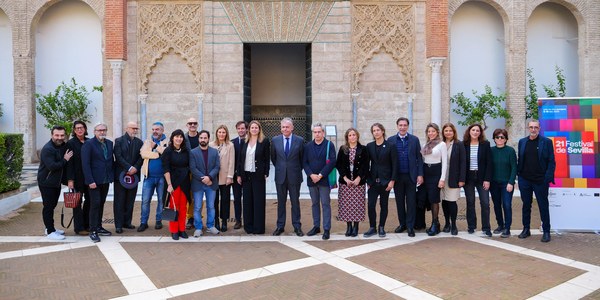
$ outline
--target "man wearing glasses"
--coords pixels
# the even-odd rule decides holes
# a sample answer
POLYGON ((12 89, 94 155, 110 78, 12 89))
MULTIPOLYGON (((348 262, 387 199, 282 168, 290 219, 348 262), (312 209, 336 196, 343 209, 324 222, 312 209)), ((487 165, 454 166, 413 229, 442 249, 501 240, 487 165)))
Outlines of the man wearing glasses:
MULTIPOLYGON (((197 148, 199 145, 198 121, 193 117, 188 119, 186 124, 188 131, 185 135, 186 143, 187 148, 188 146, 188 153, 191 153, 191 150, 197 148)), ((191 191, 188 191, 188 206, 186 215, 188 220, 186 225, 186 229, 191 229, 194 223, 193 212, 193 208, 194 203, 191 191)), ((200 210, 202 213, 202 206, 200 210)), ((205 202, 201 202, 202 204, 205 202)))
POLYGON ((548 195, 549 189, 549 183, 554 183, 555 162, 553 144, 551 140, 543 136, 539 135, 540 129, 540 122, 537 120, 532 120, 528 122, 529 136, 521 139, 518 145, 518 150, 519 154, 517 167, 519 188, 523 203, 522 212, 523 230, 518 236, 521 240, 530 236, 530 228, 532 197, 534 192, 538 203, 542 224, 543 231, 542 242, 548 242, 551 240, 550 233, 550 221, 548 195))
POLYGON ((120 181, 114 185, 114 200, 113 204, 115 227, 115 232, 119 234, 123 232, 123 228, 134 229, 135 227, 132 223, 132 215, 138 186, 137 181, 134 185, 128 184, 125 186, 120 182, 121 174, 124 173, 124 178, 133 178, 133 176, 137 176, 142 164, 142 159, 140 152, 143 143, 140 139, 136 137, 139 129, 138 124, 134 122, 128 122, 125 130, 125 134, 115 140, 114 156, 116 161, 115 170, 115 178, 120 181))
POLYGON ((98 123, 94 128, 94 137, 88 140, 83 144, 81 152, 82 160, 82 166, 85 183, 89 188, 91 201, 90 210, 90 237, 93 242, 100 242, 100 236, 110 236, 112 233, 102 227, 102 223, 103 211, 110 184, 114 178, 113 165, 114 161, 113 154, 113 142, 106 138, 107 132, 107 125, 103 123, 98 123))

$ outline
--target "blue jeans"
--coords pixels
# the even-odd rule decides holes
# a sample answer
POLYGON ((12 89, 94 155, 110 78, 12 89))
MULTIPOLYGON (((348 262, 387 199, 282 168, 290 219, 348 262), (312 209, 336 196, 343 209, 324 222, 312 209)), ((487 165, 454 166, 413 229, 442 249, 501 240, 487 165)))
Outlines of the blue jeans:
POLYGON ((203 184, 200 190, 193 192, 194 206, 194 213, 193 211, 194 219, 194 227, 199 230, 201 230, 203 226, 202 221, 202 216, 201 214, 202 202, 205 194, 206 196, 207 222, 206 223, 207 228, 214 227, 215 212, 215 208, 214 203, 216 195, 216 191, 211 189, 209 186, 203 184))
POLYGON ((490 192, 494 206, 494 211, 498 225, 498 227, 505 229, 510 229, 512 224, 512 204, 513 192, 508 192, 506 189, 507 183, 503 183, 491 182, 490 187, 490 192))
POLYGON ((146 177, 143 183, 142 195, 141 216, 141 224, 147 224, 148 222, 150 211, 150 203, 155 190, 156 190, 158 200, 156 212, 156 221, 162 221, 163 200, 163 196, 165 188, 165 181, 164 177, 146 177))
POLYGON ((313 227, 320 227, 321 219, 321 207, 322 205, 323 219, 323 226, 324 230, 331 230, 331 215, 330 194, 330 190, 329 186, 324 186, 319 185, 315 186, 310 186, 308 187, 310 195, 312 202, 312 206, 313 227))
POLYGON ((522 177, 519 177, 519 187, 523 203, 522 212, 522 220, 524 228, 529 229, 531 220, 531 210, 533 194, 534 192, 535 194, 539 209, 542 223, 543 232, 550 232, 550 227, 549 202, 548 197, 549 187, 549 183, 540 183, 540 184, 529 181, 522 177))

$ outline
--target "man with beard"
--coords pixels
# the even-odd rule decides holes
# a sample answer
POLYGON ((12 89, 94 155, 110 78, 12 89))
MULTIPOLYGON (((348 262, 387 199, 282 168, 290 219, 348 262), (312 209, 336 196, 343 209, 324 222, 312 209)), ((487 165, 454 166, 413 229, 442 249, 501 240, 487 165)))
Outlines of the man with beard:
POLYGON ((37 175, 37 180, 43 203, 42 215, 47 237, 52 240, 65 240, 64 231, 55 229, 54 224, 54 210, 57 205, 61 190, 61 184, 67 184, 65 167, 73 155, 73 151, 68 150, 65 141, 66 131, 64 127, 60 126, 54 126, 51 130, 51 140, 45 144, 40 153, 40 163, 37 175))
POLYGON ((194 203, 194 226, 196 229, 194 233, 194 237, 198 237, 202 236, 202 230, 203 224, 201 214, 202 202, 205 193, 206 195, 207 219, 206 226, 208 231, 212 234, 219 234, 220 231, 215 227, 215 214, 214 203, 218 186, 218 177, 220 166, 220 161, 217 149, 208 146, 210 135, 209 131, 203 130, 199 132, 199 147, 193 149, 190 154, 190 169, 192 176, 191 188, 193 193, 194 203))
POLYGON ((115 142, 114 154, 116 163, 115 168, 115 177, 119 182, 114 185, 114 203, 113 201, 116 233, 123 233, 123 228, 134 229, 135 227, 132 223, 132 216, 138 184, 132 185, 126 187, 122 184, 120 179, 121 173, 125 173, 125 178, 131 178, 138 175, 138 171, 141 167, 142 163, 140 152, 143 143, 140 139, 136 137, 139 128, 136 122, 127 122, 126 132, 123 136, 116 139, 115 142))
POLYGON ((156 190, 158 202, 157 204, 155 229, 162 229, 163 192, 165 191, 165 181, 162 164, 161 156, 168 144, 168 140, 164 132, 164 125, 160 122, 154 122, 151 128, 152 132, 151 138, 145 141, 140 151, 141 156, 143 160, 142 168, 141 172, 145 179, 143 183, 142 192, 141 217, 141 223, 137 230, 140 233, 148 228, 148 222, 150 211, 150 203, 155 190, 156 190))
POLYGON ((110 236, 112 233, 102 227, 103 210, 110 184, 113 182, 114 176, 113 165, 114 161, 113 154, 113 141, 106 139, 107 129, 107 125, 103 123, 98 123, 94 128, 94 137, 85 142, 82 148, 82 166, 85 184, 89 187, 91 200, 90 213, 90 237, 93 242, 100 242, 100 236, 110 236))

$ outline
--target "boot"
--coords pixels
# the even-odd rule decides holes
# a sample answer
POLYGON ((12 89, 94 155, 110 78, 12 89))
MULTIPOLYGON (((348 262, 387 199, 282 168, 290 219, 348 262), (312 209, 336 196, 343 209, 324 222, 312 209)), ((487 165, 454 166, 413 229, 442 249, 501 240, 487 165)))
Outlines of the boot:
POLYGON ((446 233, 450 232, 451 228, 449 227, 451 227, 449 223, 446 222, 444 227, 443 228, 443 232, 446 233))
POLYGON ((457 235, 458 233, 458 231, 456 223, 458 208, 458 206, 456 202, 452 202, 447 206, 449 207, 451 223, 451 234, 453 235, 457 235))
POLYGON ((359 224, 359 222, 354 222, 354 225, 352 229, 352 232, 351 236, 354 237, 358 236, 359 224))
POLYGON ((227 219, 222 219, 221 223, 221 227, 220 231, 222 232, 226 232, 228 230, 227 225, 227 219))
POLYGON ((430 236, 434 236, 438 234, 439 234, 440 230, 439 226, 439 221, 436 219, 435 218, 432 222, 431 227, 427 230, 427 234, 430 236))
POLYGON ((449 223, 450 215, 450 205, 449 201, 443 200, 442 201, 442 208, 445 220, 445 225, 443 229, 443 232, 447 233, 450 232, 450 221, 449 223))
POLYGON ((456 235, 458 234, 458 230, 456 224, 456 222, 453 222, 451 226, 451 235, 456 235))
POLYGON ((347 237, 348 237, 352 235, 353 225, 352 227, 352 222, 347 222, 347 229, 345 235, 347 237))

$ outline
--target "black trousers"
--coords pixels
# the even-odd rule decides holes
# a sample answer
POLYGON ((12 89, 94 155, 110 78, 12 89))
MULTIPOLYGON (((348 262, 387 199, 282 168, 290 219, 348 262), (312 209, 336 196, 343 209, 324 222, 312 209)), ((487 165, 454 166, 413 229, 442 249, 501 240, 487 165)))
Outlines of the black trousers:
POLYGON ((253 172, 246 172, 242 181, 243 193, 243 211, 244 229, 247 234, 265 234, 265 216, 266 194, 266 182, 264 176, 258 176, 253 172))
POLYGON ((415 224, 416 206, 416 182, 413 182, 408 174, 400 174, 399 179, 395 182, 394 191, 396 199, 396 204, 398 215, 400 225, 405 225, 408 229, 413 229, 415 224))
POLYGON ((114 185, 114 198, 113 205, 115 228, 123 228, 123 226, 127 226, 132 225, 132 216, 135 202, 135 198, 137 193, 137 185, 131 189, 127 189, 122 186, 118 181, 114 185))
POLYGON ((215 203, 215 218, 220 218, 221 220, 226 222, 230 216, 230 185, 220 185, 216 192, 215 203), (217 208, 220 202, 220 212, 217 208))
POLYGON ((110 183, 106 183, 104 184, 97 184, 97 187, 94 189, 89 189, 90 193, 90 201, 91 199, 90 208, 90 231, 96 231, 102 227, 101 222, 102 222, 104 205, 108 194, 110 183))
POLYGON ((54 209, 56 208, 61 191, 60 187, 55 188, 49 187, 39 187, 43 203, 42 216, 44 224, 48 235, 56 230, 54 226, 54 209))
POLYGON ((380 204, 380 219, 379 226, 384 227, 385 225, 388 213, 388 203, 390 191, 385 190, 388 185, 383 185, 376 183, 370 186, 368 190, 368 209, 369 223, 371 228, 375 228, 377 223, 376 216, 376 207, 377 199, 379 196, 380 204))
POLYGON ((75 188, 75 192, 82 192, 82 198, 80 203, 78 207, 73 208, 73 213, 74 231, 79 232, 85 230, 89 230, 89 220, 90 202, 90 198, 89 189, 87 186, 83 186, 83 188, 75 188))
POLYGON ((234 198, 234 212, 236 221, 241 221, 242 217, 242 186, 237 183, 237 178, 234 177, 234 184, 233 182, 232 187, 234 198))
POLYGON ((277 196, 278 201, 277 206, 277 228, 285 228, 286 218, 286 211, 287 197, 289 192, 289 196, 291 204, 291 216, 292 224, 294 229, 301 228, 301 212, 299 200, 300 194, 301 183, 290 183, 287 178, 283 184, 276 184, 277 196))

